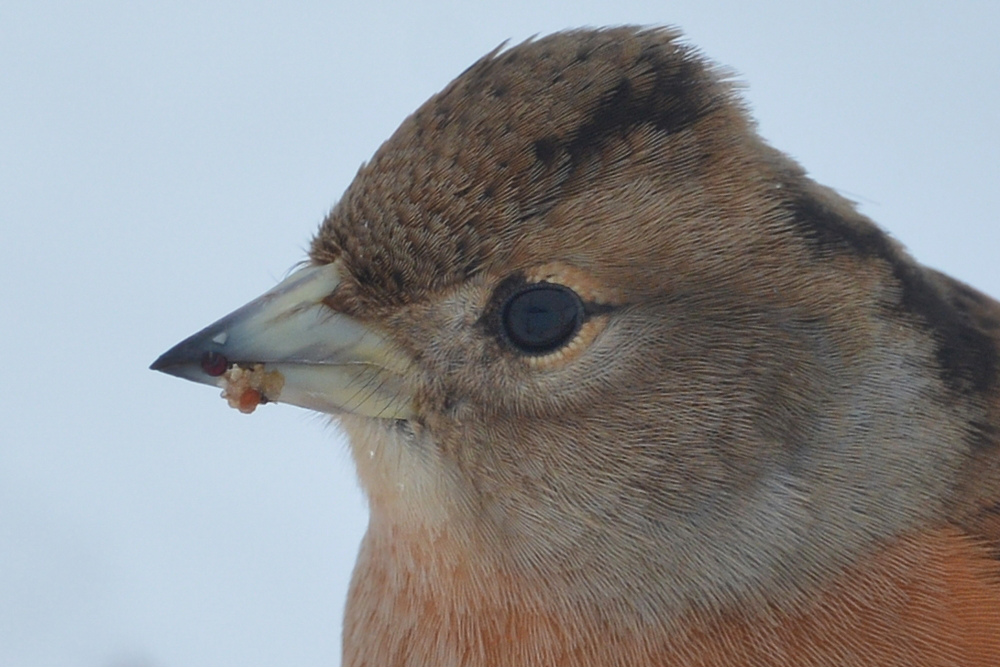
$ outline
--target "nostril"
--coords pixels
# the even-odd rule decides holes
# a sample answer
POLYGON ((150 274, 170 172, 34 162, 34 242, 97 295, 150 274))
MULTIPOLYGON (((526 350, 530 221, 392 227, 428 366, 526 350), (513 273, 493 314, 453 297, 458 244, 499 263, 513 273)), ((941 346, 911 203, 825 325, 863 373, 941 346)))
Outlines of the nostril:
POLYGON ((208 351, 203 354, 200 364, 203 371, 210 376, 215 377, 220 376, 225 373, 229 366, 229 362, 227 358, 220 353, 213 351, 208 351))

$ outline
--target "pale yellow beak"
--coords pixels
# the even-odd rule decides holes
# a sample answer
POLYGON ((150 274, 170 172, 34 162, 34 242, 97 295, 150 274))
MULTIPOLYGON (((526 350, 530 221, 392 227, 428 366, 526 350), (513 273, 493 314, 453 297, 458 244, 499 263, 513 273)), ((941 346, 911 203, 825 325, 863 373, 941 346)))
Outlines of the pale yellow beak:
POLYGON ((261 402, 277 401, 331 414, 352 413, 385 419, 408 419, 411 415, 412 394, 406 385, 409 358, 374 329, 325 305, 322 301, 334 291, 340 282, 337 263, 299 269, 268 292, 180 343, 159 357, 150 368, 193 381, 224 388, 238 375, 250 373, 271 379, 258 386, 261 402))

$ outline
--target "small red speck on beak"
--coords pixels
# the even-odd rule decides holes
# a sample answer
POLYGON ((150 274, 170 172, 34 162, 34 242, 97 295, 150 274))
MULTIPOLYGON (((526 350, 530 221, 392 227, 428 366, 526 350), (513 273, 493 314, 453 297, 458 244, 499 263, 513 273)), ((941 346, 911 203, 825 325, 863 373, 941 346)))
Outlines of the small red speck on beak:
POLYGON ((214 377, 218 377, 225 373, 229 366, 229 361, 225 356, 217 352, 211 351, 207 351, 202 357, 200 365, 203 371, 208 375, 214 377))

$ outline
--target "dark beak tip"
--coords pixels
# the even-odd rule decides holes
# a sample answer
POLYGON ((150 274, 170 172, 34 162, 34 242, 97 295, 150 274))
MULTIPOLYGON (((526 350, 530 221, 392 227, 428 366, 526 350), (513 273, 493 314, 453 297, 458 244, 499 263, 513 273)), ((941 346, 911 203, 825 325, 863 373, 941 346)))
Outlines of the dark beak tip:
POLYGON ((208 384, 215 384, 218 378, 232 365, 227 357, 218 351, 220 346, 211 340, 212 331, 207 336, 204 331, 182 341, 165 352, 149 365, 149 369, 191 381, 208 384))
POLYGON ((162 355, 149 365, 149 370, 158 371, 164 371, 167 364, 164 361, 164 355, 162 355))
POLYGON ((173 375, 177 375, 173 371, 192 364, 197 363, 201 356, 198 345, 192 343, 192 339, 187 339, 171 348, 159 356, 149 367, 150 370, 162 372, 173 375))

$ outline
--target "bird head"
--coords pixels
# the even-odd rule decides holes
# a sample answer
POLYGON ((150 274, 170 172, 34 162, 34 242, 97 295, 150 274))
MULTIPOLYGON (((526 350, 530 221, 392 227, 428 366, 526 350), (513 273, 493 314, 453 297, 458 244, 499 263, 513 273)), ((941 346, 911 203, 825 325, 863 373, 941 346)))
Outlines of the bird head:
POLYGON ((371 530, 444 537, 468 562, 485 562, 584 604, 628 604, 644 609, 676 608, 791 591, 848 561, 876 540, 936 515, 963 459, 937 442, 961 439, 975 409, 958 406, 954 396, 974 394, 995 370, 995 348, 949 317, 942 285, 840 196, 810 181, 797 165, 761 141, 729 79, 670 30, 619 29, 563 33, 491 52, 417 110, 363 167, 312 241, 308 264, 265 295, 168 351, 152 367, 192 380, 250 391, 249 402, 287 402, 334 415, 346 430, 371 510, 371 530))

